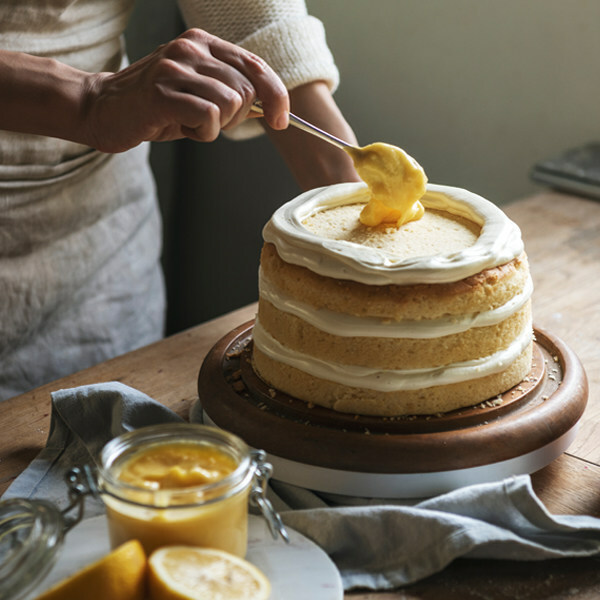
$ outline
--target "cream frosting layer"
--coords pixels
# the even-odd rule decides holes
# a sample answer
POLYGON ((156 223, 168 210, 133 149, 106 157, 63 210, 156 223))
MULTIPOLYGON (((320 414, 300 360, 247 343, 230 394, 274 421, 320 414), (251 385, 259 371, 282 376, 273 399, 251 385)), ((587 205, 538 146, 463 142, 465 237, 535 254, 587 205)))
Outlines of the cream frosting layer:
POLYGON ((290 349, 276 341, 261 325, 257 318, 253 330, 253 340, 257 348, 271 359, 298 369, 315 377, 351 387, 362 388, 383 392, 419 389, 462 382, 501 372, 514 362, 532 341, 533 333, 531 323, 527 326, 508 348, 499 351, 490 356, 468 361, 456 363, 443 367, 403 370, 381 370, 325 361, 290 349))
POLYGON ((524 289, 505 304, 493 310, 465 315, 433 319, 395 321, 385 320, 373 317, 361 317, 340 313, 326 309, 317 309, 282 292, 269 283, 259 268, 259 293, 261 298, 268 301, 281 311, 292 314, 318 329, 333 335, 345 337, 370 337, 430 339, 463 332, 473 327, 482 327, 494 325, 504 320, 522 308, 532 295, 533 287, 532 278, 528 277, 524 289))
POLYGON ((325 239, 310 232, 301 222, 316 212, 347 204, 366 203, 369 197, 368 189, 364 183, 344 183, 308 191, 280 207, 263 229, 263 239, 275 245, 280 256, 284 261, 305 267, 318 274, 337 279, 346 279, 370 285, 433 283, 445 283, 458 281, 486 269, 507 263, 521 254, 524 248, 519 228, 498 207, 480 196, 459 188, 429 184, 421 201, 425 207, 439 210, 468 219, 481 226, 481 232, 475 244, 457 252, 403 259, 382 249, 368 247, 348 241, 325 239))

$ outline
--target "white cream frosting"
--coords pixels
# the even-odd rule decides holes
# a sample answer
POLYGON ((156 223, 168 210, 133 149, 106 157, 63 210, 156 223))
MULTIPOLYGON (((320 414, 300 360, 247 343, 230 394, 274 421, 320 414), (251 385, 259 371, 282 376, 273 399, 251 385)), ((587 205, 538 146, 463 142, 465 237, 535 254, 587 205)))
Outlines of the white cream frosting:
POLYGON ((463 332, 473 327, 483 327, 498 324, 522 308, 531 296, 533 289, 532 277, 528 278, 523 290, 503 305, 493 310, 465 315, 431 319, 395 321, 385 320, 374 317, 361 317, 339 313, 326 309, 317 309, 282 292, 268 282, 260 269, 259 274, 259 291, 261 299, 267 300, 279 310, 296 316, 318 329, 333 335, 341 336, 430 339, 463 332))
POLYGON ((286 262, 305 267, 318 274, 338 279, 347 279, 370 285, 433 283, 445 283, 458 281, 486 269, 507 263, 520 255, 524 249, 519 228, 495 205, 482 197, 460 188, 428 184, 426 193, 421 200, 425 207, 442 211, 468 219, 481 226, 481 232, 475 244, 458 252, 402 259, 381 249, 363 246, 349 241, 325 239, 310 232, 302 223, 311 214, 341 205, 367 202, 369 193, 365 183, 344 183, 309 191, 280 207, 262 230, 264 240, 275 245, 280 256, 286 262))
POLYGON ((391 392, 403 390, 413 390, 462 382, 501 372, 510 366, 533 340, 533 333, 531 323, 527 326, 508 348, 499 351, 490 356, 452 364, 447 366, 424 369, 384 370, 324 361, 290 349, 278 342, 262 327, 257 318, 253 330, 253 340, 257 347, 271 359, 298 369, 315 377, 351 387, 369 389, 382 392, 391 392))

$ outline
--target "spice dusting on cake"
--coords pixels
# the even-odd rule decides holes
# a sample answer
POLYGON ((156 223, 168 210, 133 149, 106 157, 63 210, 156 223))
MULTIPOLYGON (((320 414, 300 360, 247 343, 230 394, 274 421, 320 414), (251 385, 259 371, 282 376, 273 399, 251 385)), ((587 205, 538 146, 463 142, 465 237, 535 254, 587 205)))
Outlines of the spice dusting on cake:
POLYGON ((458 252, 474 245, 481 231, 480 226, 464 218, 437 210, 427 210, 419 220, 407 223, 400 227, 388 224, 383 224, 373 227, 364 225, 359 219, 364 204, 350 204, 336 207, 314 213, 302 221, 307 230, 320 238, 347 241, 366 247, 378 248, 386 251, 398 258, 409 258, 435 255, 445 252, 458 252))

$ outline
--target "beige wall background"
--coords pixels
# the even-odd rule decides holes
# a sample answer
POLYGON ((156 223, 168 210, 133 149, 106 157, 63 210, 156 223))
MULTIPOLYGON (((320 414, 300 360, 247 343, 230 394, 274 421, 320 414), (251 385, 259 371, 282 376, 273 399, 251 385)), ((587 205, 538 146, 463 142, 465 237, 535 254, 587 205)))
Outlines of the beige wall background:
POLYGON ((465 187, 500 204, 530 193, 537 187, 529 181, 529 170, 537 160, 600 137, 600 2, 596 0, 307 0, 309 11, 325 22, 329 41, 341 73, 342 83, 335 97, 357 132, 360 142, 385 141, 401 146, 421 162, 432 182, 465 187))
MULTIPOLYGON (((402 146, 422 164, 432 182, 468 188, 500 205, 539 189, 528 178, 534 162, 591 140, 600 140, 600 0, 306 0, 310 12, 324 21, 329 42, 342 75, 336 98, 363 144, 379 140, 402 146)), ((165 223, 164 262, 169 298, 168 333, 175 332, 256 300, 258 266, 262 227, 275 209, 300 191, 266 138, 239 143, 220 139, 208 145, 186 141, 154 145, 152 156, 165 223)), ((183 29, 174 0, 139 0, 127 35, 132 59, 151 51, 156 45, 173 37, 183 29)))

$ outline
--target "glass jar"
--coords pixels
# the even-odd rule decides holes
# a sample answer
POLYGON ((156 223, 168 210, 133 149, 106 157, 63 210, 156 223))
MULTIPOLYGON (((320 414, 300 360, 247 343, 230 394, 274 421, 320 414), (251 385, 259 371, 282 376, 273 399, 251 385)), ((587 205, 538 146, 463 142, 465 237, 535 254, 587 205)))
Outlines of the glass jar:
POLYGON ((83 499, 94 486, 92 473, 88 467, 71 469, 65 476, 68 491, 69 505, 61 510, 50 502, 40 499, 29 500, 20 498, 0 500, 0 599, 19 600, 35 588, 47 575, 55 563, 68 531, 80 521, 83 515, 83 499), (77 511, 75 515, 69 515, 73 510, 77 511))
POLYGON ((266 497, 266 489, 272 466, 266 462, 263 450, 250 450, 242 440, 221 430, 201 425, 172 424, 148 427, 127 433, 110 441, 101 452, 101 466, 96 469, 84 465, 72 468, 65 475, 69 503, 63 510, 42 499, 16 499, 0 500, 0 600, 21 600, 43 581, 54 565, 69 530, 84 518, 84 499, 89 495, 103 499, 106 507, 112 547, 129 538, 138 537, 148 551, 157 545, 176 543, 215 546, 243 556, 246 551, 249 504, 258 507, 269 527, 273 538, 281 537, 287 542, 289 538, 281 520, 266 497), (232 458, 236 465, 234 470, 222 479, 208 485, 155 491, 127 485, 116 477, 120 464, 144 449, 174 442, 184 442, 217 449, 232 458))
POLYGON ((0 504, 0 598, 15 600, 21 598, 45 577, 55 562, 58 551, 62 545, 64 534, 64 522, 61 514, 52 504, 42 501, 31 502, 23 499, 4 500, 0 504))
POLYGON ((270 474, 270 465, 265 464, 263 451, 253 451, 237 436, 216 428, 202 425, 181 423, 146 427, 122 435, 108 442, 101 453, 97 476, 98 491, 105 505, 111 546, 115 547, 130 539, 138 539, 148 554, 158 547, 173 544, 213 547, 244 557, 247 549, 248 511, 249 499, 260 506, 268 521, 282 533, 281 521, 264 496, 266 482, 270 474), (199 485, 153 489, 123 481, 120 475, 130 462, 152 449, 160 458, 161 448, 174 445, 196 447, 200 450, 212 449, 231 458, 235 465, 232 472, 215 481, 199 485))

